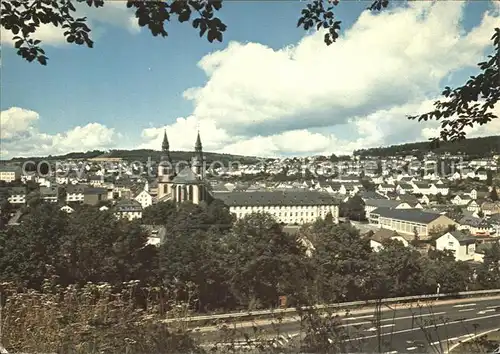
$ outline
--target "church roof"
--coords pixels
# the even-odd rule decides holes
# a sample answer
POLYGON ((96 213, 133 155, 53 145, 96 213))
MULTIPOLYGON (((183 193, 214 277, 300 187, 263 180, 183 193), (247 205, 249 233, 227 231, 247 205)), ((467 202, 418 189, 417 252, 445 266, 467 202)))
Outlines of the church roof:
POLYGON ((181 184, 198 183, 200 182, 200 178, 194 173, 190 167, 185 167, 184 169, 179 172, 172 182, 176 184, 181 184))

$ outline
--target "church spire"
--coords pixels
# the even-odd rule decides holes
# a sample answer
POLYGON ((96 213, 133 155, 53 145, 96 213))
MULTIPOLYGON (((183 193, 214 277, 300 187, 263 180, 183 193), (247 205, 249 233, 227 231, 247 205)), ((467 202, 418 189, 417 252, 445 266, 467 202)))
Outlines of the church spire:
POLYGON ((195 151, 197 152, 201 152, 202 150, 202 145, 199 131, 198 130, 197 139, 195 145, 195 151))
POLYGON ((162 149, 164 152, 169 151, 169 144, 167 136, 166 129, 164 131, 164 136, 162 144, 162 149))

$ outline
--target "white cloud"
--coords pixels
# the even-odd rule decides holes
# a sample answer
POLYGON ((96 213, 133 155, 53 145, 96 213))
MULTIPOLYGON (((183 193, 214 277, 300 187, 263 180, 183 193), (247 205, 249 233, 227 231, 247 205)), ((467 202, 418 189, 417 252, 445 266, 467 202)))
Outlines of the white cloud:
POLYGON ((109 149, 119 144, 121 135, 116 133, 114 130, 98 123, 90 123, 84 126, 78 126, 68 131, 52 135, 40 132, 37 128, 36 123, 39 119, 39 114, 34 111, 16 107, 12 107, 7 110, 1 112, 0 117, 1 137, 0 156, 4 158, 18 156, 42 156, 52 154, 61 154, 73 151, 84 151, 98 149, 109 149))
MULTIPOLYGON (((436 137, 437 122, 422 123, 406 120, 406 115, 423 112, 433 107, 431 98, 438 97, 444 80, 457 71, 475 67, 489 45, 493 29, 498 23, 498 10, 485 13, 480 24, 466 34, 461 26, 465 2, 411 2, 408 7, 375 14, 365 11, 338 42, 330 46, 324 45, 322 32, 304 37, 297 45, 277 50, 255 43, 244 44, 233 42, 224 50, 208 54, 200 60, 199 66, 209 78, 203 87, 190 88, 184 92, 184 97, 193 101, 195 108, 191 117, 182 119, 167 127, 172 147, 177 149, 192 149, 197 123, 200 127, 203 141, 213 150, 243 154, 270 155, 293 153, 339 153, 370 146, 387 145, 436 137), (184 136, 186 131, 194 136, 190 141, 176 141, 176 136, 184 136)), ((163 131, 162 127, 149 129, 143 133, 144 147, 159 148, 163 131)), ((471 135, 491 135, 493 131, 480 128, 471 131, 471 135)))
MULTIPOLYGON (((498 24, 500 8, 485 14, 480 24, 466 34, 461 24, 465 2, 441 2, 411 2, 407 7, 375 14, 365 11, 338 42, 330 46, 324 45, 322 33, 314 33, 303 38, 297 45, 275 50, 258 43, 230 43, 225 50, 214 52, 200 59, 199 66, 209 78, 203 87, 190 88, 184 92, 184 97, 194 102, 193 114, 186 118, 179 118, 172 124, 162 127, 152 127, 142 131, 140 148, 160 149, 165 127, 173 150, 193 150, 197 129, 200 129, 204 150, 247 155, 271 156, 289 154, 314 154, 349 153, 356 149, 428 139, 438 135, 438 122, 421 123, 407 120, 405 115, 422 113, 432 108, 432 101, 439 96, 443 82, 456 72, 475 67, 489 45, 493 28, 498 24)), ((41 134, 32 126, 37 119, 25 114, 24 123, 19 123, 19 130, 30 137, 26 154, 89 149, 103 147, 122 146, 113 130, 95 123, 56 135, 41 134)), ((468 130, 471 136, 500 134, 500 122, 493 122, 485 126, 468 130)), ((18 145, 2 143, 11 156, 24 152, 18 145)), ((113 24, 127 26, 128 15, 125 11, 122 18, 113 24)))
MULTIPOLYGON (((82 17, 87 17, 87 24, 93 31, 90 36, 95 39, 96 33, 103 30, 102 25, 110 25, 127 29, 131 33, 138 33, 140 30, 133 10, 126 7, 126 3, 121 1, 106 1, 103 7, 97 8, 94 7, 90 8, 85 4, 75 3, 76 12, 73 14, 75 18, 82 17)), ((60 27, 56 27, 50 24, 42 24, 32 36, 42 41, 44 45, 59 46, 68 44, 63 35, 65 30, 60 27)), ((14 34, 9 30, 2 28, 2 35, 0 38, 1 43, 13 46, 14 42, 13 38, 14 34)))

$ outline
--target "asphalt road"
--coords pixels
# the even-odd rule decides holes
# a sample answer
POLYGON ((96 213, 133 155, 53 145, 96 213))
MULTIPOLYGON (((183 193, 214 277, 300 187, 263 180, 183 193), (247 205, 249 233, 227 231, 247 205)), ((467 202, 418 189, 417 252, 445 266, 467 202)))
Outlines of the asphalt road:
MULTIPOLYGON (((380 314, 380 326, 376 326, 377 318, 373 309, 364 309, 340 318, 342 328, 348 336, 344 340, 346 352, 381 352, 393 354, 402 353, 446 353, 448 348, 464 339, 487 330, 500 327, 500 297, 493 298, 467 299, 456 301, 435 301, 414 305, 399 305, 391 307, 385 306, 380 314)), ((296 345, 305 336, 301 331, 301 323, 290 318, 289 322, 283 322, 278 325, 272 324, 268 321, 261 321, 256 323, 257 327, 261 329, 260 338, 275 338, 281 336, 279 342, 284 346, 296 345)), ((248 323, 236 329, 236 347, 247 347, 248 343, 243 339, 246 333, 250 338, 255 338, 254 328, 248 323)), ((199 340, 205 343, 224 342, 221 331, 210 331, 204 329, 196 334, 199 340)))

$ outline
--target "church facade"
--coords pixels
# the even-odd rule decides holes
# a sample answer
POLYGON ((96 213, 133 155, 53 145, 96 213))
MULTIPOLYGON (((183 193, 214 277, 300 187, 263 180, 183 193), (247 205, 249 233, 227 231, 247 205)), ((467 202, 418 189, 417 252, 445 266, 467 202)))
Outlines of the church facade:
POLYGON ((207 202, 210 197, 205 179, 205 163, 201 140, 199 132, 198 133, 195 145, 194 153, 190 164, 180 169, 178 165, 175 165, 171 157, 169 149, 170 148, 167 135, 165 130, 162 146, 162 156, 158 168, 157 178, 158 188, 158 194, 157 196, 159 201, 172 201, 180 203, 189 201, 196 205, 203 201, 207 202))

